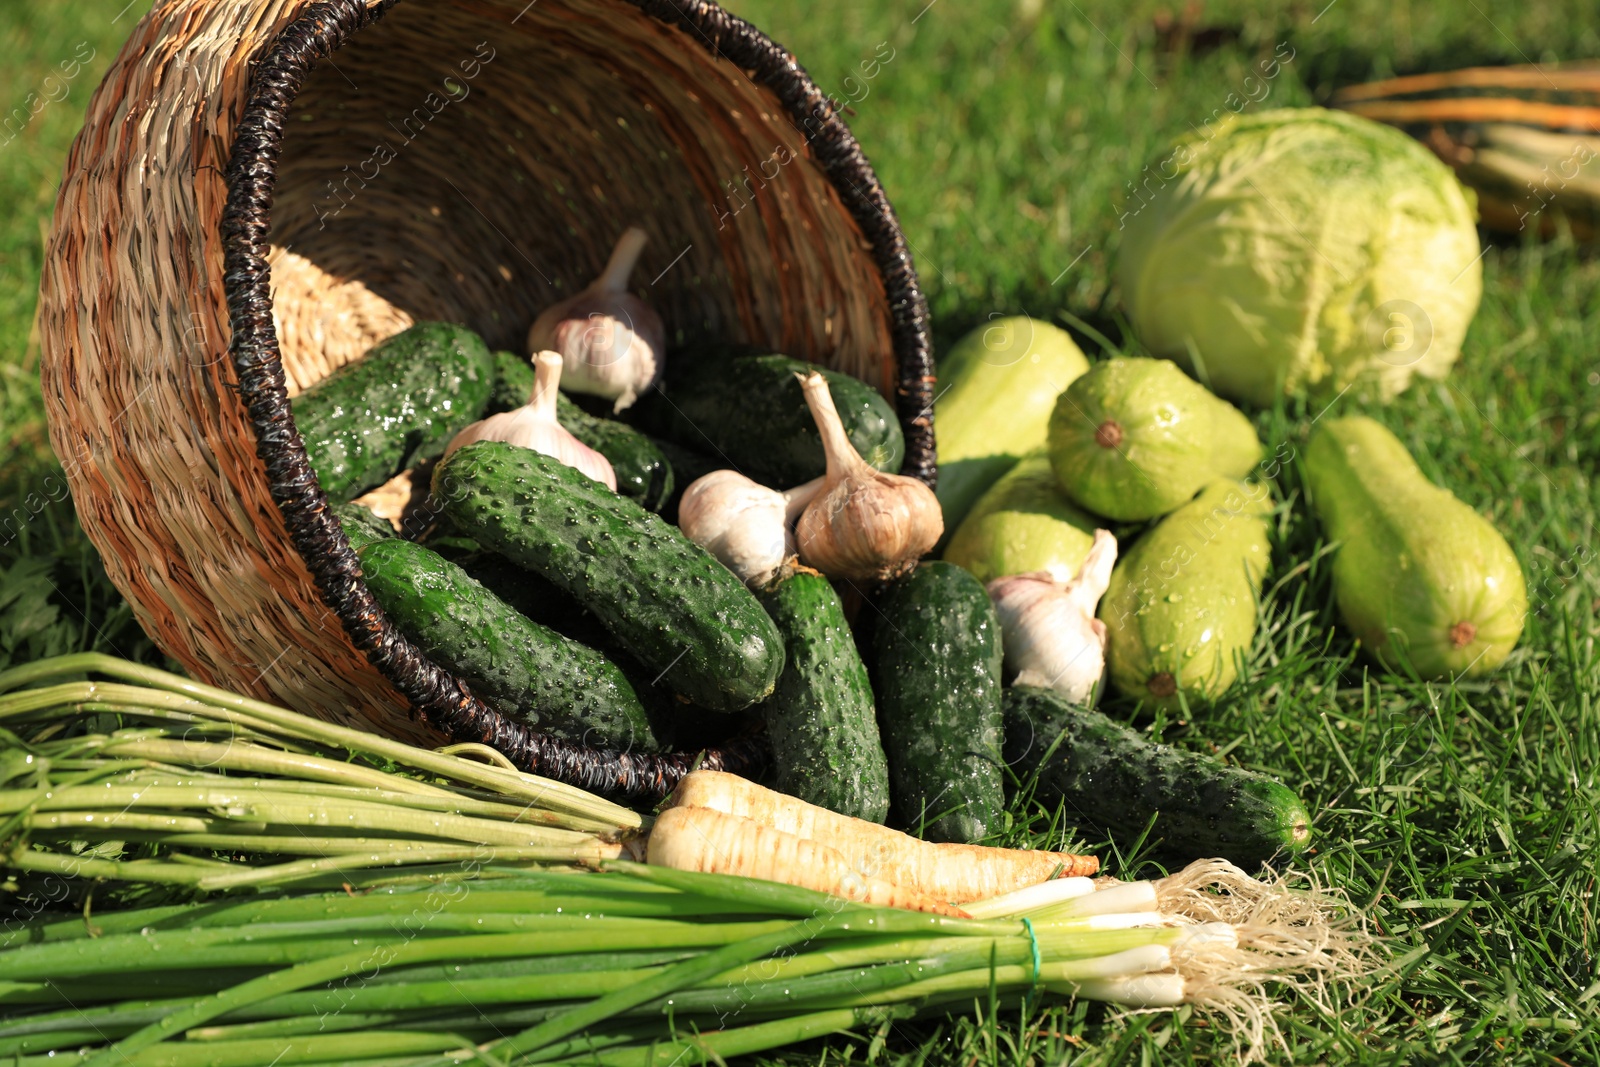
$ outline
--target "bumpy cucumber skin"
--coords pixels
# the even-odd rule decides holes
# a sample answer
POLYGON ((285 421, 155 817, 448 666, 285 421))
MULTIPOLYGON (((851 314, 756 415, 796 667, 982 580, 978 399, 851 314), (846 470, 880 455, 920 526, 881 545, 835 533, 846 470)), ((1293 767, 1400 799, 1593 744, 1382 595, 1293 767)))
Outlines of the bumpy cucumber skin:
POLYGON ((1126 696, 1171 709, 1180 705, 1179 693, 1191 700, 1215 697, 1231 686, 1237 678, 1236 654, 1248 650, 1255 636, 1258 601, 1270 554, 1265 516, 1271 509, 1266 490, 1258 485, 1224 481, 1211 484, 1195 500, 1173 512, 1141 537, 1118 561, 1097 615, 1107 626, 1107 668, 1112 684, 1126 696))
POLYGON ((543 575, 582 603, 643 666, 661 673, 661 683, 688 700, 717 711, 735 711, 764 699, 772 692, 785 660, 781 637, 759 602, 725 566, 654 514, 557 461, 533 451, 497 442, 477 442, 459 449, 436 468, 433 489, 442 512, 459 530, 521 567, 543 575))
POLYGON ((606 748, 655 752, 659 747, 644 709, 624 674, 598 652, 526 618, 454 564, 419 544, 398 539, 370 542, 359 551, 365 583, 391 620, 430 658, 466 681, 474 693, 501 713, 561 739, 606 748))
MULTIPOLYGON (((603 455, 611 465, 617 480, 617 492, 636 501, 649 510, 659 512, 674 495, 674 471, 662 450, 646 435, 621 422, 588 413, 562 393, 557 400, 557 419, 561 426, 584 444, 603 455)), ((495 383, 487 409, 488 413, 507 411, 526 404, 536 383, 531 360, 503 350, 494 353, 495 383)))
POLYGON ((1091 709, 1074 705, 1049 689, 1015 686, 1004 693, 1006 761, 1023 780, 1037 770, 1037 798, 1061 806, 1068 825, 1084 820, 1127 842, 1144 832, 1154 815, 1152 838, 1160 838, 1166 850, 1185 859, 1223 857, 1245 867, 1302 853, 1310 845, 1311 816, 1300 798, 1285 785, 1269 777, 1223 764, 1203 755, 1155 742, 1091 709))
POLYGON ((1127 358, 1104 361, 1076 380, 1060 397, 1050 420, 1049 449, 1058 480, 1069 497, 1087 510, 1121 521, 1140 521, 1167 514, 1190 499, 1211 480, 1244 477, 1261 458, 1262 448, 1251 422, 1239 411, 1216 397, 1167 360, 1127 358), (1121 436, 1102 436, 1102 428, 1114 422, 1121 436))
POLYGON ((1048 456, 1042 451, 1024 458, 973 504, 943 553, 944 558, 971 571, 981 581, 987 582, 999 577, 1046 570, 1058 581, 1068 581, 1077 574, 1092 547, 1094 531, 1101 523, 1069 501, 1060 489, 1048 456))
POLYGON ((939 361, 935 423, 938 434, 938 495, 949 537, 988 488, 1029 453, 1045 447, 1050 416, 1060 393, 1091 367, 1087 359, 1067 331, 1026 315, 987 321, 964 336, 939 361))
POLYGON ((512 410, 528 403, 536 383, 536 374, 530 358, 507 350, 497 350, 492 353, 494 379, 485 414, 494 414, 512 410))
POLYGON ((1525 579, 1514 551, 1493 525, 1447 490, 1430 483, 1399 439, 1380 424, 1364 416, 1325 420, 1315 431, 1304 452, 1303 467, 1311 501, 1329 541, 1339 543, 1333 562, 1333 584, 1339 611, 1348 627, 1383 664, 1396 665, 1396 643, 1403 643, 1405 657, 1422 677, 1479 676, 1499 668, 1518 642, 1528 610, 1525 579))
POLYGON ((771 748, 775 785, 780 791, 840 813, 879 823, 887 817, 890 800, 888 768, 880 737, 868 673, 857 650, 840 599, 825 576, 808 570, 794 570, 779 577, 756 594, 784 637, 787 661, 773 694, 761 707, 771 748))
POLYGON ((896 809, 913 828, 922 823, 930 840, 975 842, 1000 828, 1004 812, 1003 780, 1000 763, 1002 654, 998 619, 982 584, 966 570, 944 561, 927 562, 892 584, 879 600, 872 673, 896 809))
POLYGON ((898 472, 904 455, 903 434, 893 409, 875 389, 852 376, 782 355, 734 355, 723 352, 687 353, 669 364, 668 377, 658 391, 637 403, 635 420, 649 432, 717 458, 755 480, 781 491, 824 475, 826 464, 820 437, 796 376, 814 370, 823 374, 850 439, 865 460, 879 470, 898 472))
POLYGON ((481 338, 463 326, 426 321, 384 340, 361 359, 345 366, 292 401, 293 416, 320 485, 331 500, 348 500, 382 483, 421 460, 440 455, 456 433, 482 416, 493 386, 493 358, 481 338))
POLYGON ((358 550, 371 542, 397 537, 396 533, 389 521, 380 517, 364 506, 353 502, 331 504, 330 509, 339 522, 351 544, 353 550, 358 550))

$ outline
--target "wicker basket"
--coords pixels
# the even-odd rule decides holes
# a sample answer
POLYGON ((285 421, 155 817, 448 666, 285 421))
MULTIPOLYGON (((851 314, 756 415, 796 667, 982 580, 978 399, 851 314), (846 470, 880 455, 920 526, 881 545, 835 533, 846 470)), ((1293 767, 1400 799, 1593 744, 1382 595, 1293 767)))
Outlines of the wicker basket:
MULTIPOLYGON (((199 679, 421 742, 483 741, 525 768, 614 794, 658 796, 683 773, 688 757, 601 753, 554 741, 495 714, 394 630, 361 582, 356 560, 308 466, 287 399, 415 319, 464 321, 497 347, 517 347, 534 314, 594 276, 623 226, 640 223, 653 238, 635 281, 681 343, 713 338, 753 341, 855 373, 893 397, 907 432, 907 472, 932 481, 931 371, 925 307, 898 224, 869 166, 834 110, 789 53, 713 4, 684 0, 379 0, 161 0, 136 28, 94 96, 62 183, 41 289, 43 380, 52 442, 65 467, 82 524, 149 635, 199 679)), ((738 747, 708 756, 733 767, 750 756, 738 747)))

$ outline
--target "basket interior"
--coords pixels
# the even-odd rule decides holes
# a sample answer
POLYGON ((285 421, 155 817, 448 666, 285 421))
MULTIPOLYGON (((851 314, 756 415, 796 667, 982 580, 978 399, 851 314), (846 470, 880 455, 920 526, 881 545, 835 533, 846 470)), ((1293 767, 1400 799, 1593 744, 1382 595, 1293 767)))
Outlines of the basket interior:
POLYGON ((862 235, 776 98, 733 63, 685 43, 686 30, 670 28, 621 0, 539 2, 401 3, 313 70, 289 112, 270 226, 274 315, 291 396, 417 319, 465 322, 495 347, 522 350, 527 327, 542 308, 588 284, 626 225, 642 225, 651 238, 632 286, 662 313, 674 346, 712 339, 757 342, 851 372, 892 394, 894 364, 885 285, 862 235))

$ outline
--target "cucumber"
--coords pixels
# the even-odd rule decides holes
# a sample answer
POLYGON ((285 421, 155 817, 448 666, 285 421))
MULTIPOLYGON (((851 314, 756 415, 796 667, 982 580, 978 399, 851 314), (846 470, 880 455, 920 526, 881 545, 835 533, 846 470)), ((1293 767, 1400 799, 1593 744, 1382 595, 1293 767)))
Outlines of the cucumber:
POLYGON ((1006 761, 1023 779, 1037 771, 1036 797, 1061 806, 1070 823, 1082 818, 1125 842, 1138 838, 1155 819, 1151 834, 1170 852, 1184 860, 1222 856, 1244 867, 1305 852, 1311 838, 1310 815, 1293 790, 1270 777, 1223 764, 1209 757, 1155 742, 1091 709, 1074 705, 1049 689, 1015 686, 1004 693, 1006 761))
MULTIPOLYGON (((617 492, 633 499, 649 510, 659 512, 674 495, 674 471, 661 448, 646 435, 619 421, 590 414, 562 393, 557 400, 557 421, 581 442, 604 456, 610 463, 617 478, 617 492)), ((509 410, 526 404, 534 388, 535 376, 530 360, 506 351, 494 352, 495 382, 488 408, 489 413, 509 410)))
POLYGON ((603 624, 573 597, 541 575, 522 568, 465 537, 450 536, 428 544, 525 617, 602 654, 624 674, 641 704, 663 749, 690 750, 721 742, 739 730, 738 718, 719 712, 708 712, 680 701, 664 688, 653 683, 660 672, 647 670, 622 648, 603 624))
POLYGON ((840 813, 880 823, 887 817, 890 802, 887 764, 880 739, 867 670, 857 650, 840 599, 824 575, 797 566, 782 573, 756 594, 784 637, 787 661, 773 694, 761 707, 771 748, 775 785, 780 791, 840 813))
POLYGON ((397 536, 392 524, 362 505, 351 502, 332 504, 330 509, 341 525, 354 550, 358 550, 365 545, 375 541, 393 538, 397 536))
POLYGON ((847 374, 778 354, 739 354, 735 349, 682 354, 668 363, 668 376, 655 393, 641 399, 635 407, 635 421, 648 432, 718 458, 722 467, 731 467, 772 488, 788 489, 825 474, 826 464, 821 440, 796 376, 815 370, 824 375, 849 437, 863 458, 878 470, 898 472, 904 455, 904 437, 893 409, 874 388, 847 374))
POLYGON ((497 350, 492 353, 494 382, 484 414, 495 414, 505 412, 526 405, 529 401, 536 383, 536 377, 531 359, 508 350, 497 350))
POLYGON ((347 500, 377 486, 421 460, 440 455, 455 434, 482 416, 493 385, 493 358, 480 337, 464 327, 440 322, 423 322, 389 338, 296 397, 292 404, 293 418, 321 487, 332 500, 347 500))
POLYGON ((714 711, 734 711, 758 702, 772 693, 785 658, 780 634, 758 601, 720 562, 654 514, 569 467, 532 450, 496 442, 477 442, 459 449, 435 468, 434 498, 456 529, 521 567, 539 573, 572 596, 601 621, 622 646, 675 693, 714 711))
POLYGON ((1000 686, 1002 659, 999 624, 983 585, 966 570, 942 560, 920 564, 913 572, 891 584, 879 601, 873 648, 873 678, 896 808, 910 826, 922 824, 928 838, 971 843, 999 829, 1005 812, 1000 757, 1002 722, 1000 686))
POLYGON ((364 581, 391 620, 429 657, 463 679, 480 699, 506 716, 561 739, 602 748, 655 752, 659 747, 642 704, 623 673, 598 652, 524 617, 453 563, 419 544, 395 538, 366 544, 359 552, 364 581))

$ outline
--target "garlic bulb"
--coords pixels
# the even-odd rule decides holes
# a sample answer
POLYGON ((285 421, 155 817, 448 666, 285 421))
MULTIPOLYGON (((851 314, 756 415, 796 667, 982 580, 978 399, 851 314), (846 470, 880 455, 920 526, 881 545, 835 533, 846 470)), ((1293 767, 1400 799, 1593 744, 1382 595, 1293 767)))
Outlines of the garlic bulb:
POLYGON ((498 441, 531 449, 553 458, 616 490, 615 473, 606 457, 585 445, 559 424, 556 416, 558 392, 563 366, 562 356, 552 351, 542 351, 534 359, 536 379, 533 392, 527 405, 494 415, 467 426, 452 439, 445 452, 446 457, 464 445, 478 441, 498 441))
POLYGON ((648 239, 644 230, 634 227, 624 231, 602 273, 584 290, 540 313, 528 335, 529 352, 555 350, 565 360, 566 390, 615 400, 614 411, 621 412, 656 384, 662 372, 666 333, 660 316, 645 302, 627 291, 628 280, 648 239))
POLYGON ((1115 538, 1106 530, 1096 530, 1093 545, 1075 578, 1059 583, 1046 570, 995 579, 986 585, 1000 622, 1006 669, 1015 673, 1015 684, 1051 688, 1075 703, 1089 702, 1105 669, 1106 627, 1094 614, 1107 587, 1118 550, 1115 538))
POLYGON ((679 525, 685 536, 706 549, 746 583, 762 585, 797 551, 791 529, 796 514, 822 489, 821 478, 784 493, 765 487, 734 470, 717 470, 698 479, 685 490, 678 507, 679 525))
POLYGON ((913 567, 918 559, 934 547, 944 530, 941 507, 932 489, 912 478, 877 471, 861 458, 844 429, 824 376, 815 372, 800 376, 805 398, 820 433, 827 460, 823 492, 805 508, 797 523, 796 534, 800 561, 830 577, 865 580, 896 577, 913 567))

